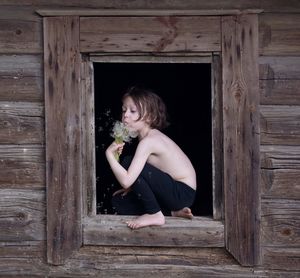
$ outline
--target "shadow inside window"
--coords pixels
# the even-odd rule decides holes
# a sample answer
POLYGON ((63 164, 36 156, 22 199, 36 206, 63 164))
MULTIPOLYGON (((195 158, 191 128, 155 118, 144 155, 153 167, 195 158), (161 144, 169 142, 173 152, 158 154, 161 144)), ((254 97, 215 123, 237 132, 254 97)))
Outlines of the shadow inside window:
MULTIPOLYGON (((112 173, 106 160, 104 152, 113 139, 110 135, 112 126, 115 120, 119 120, 121 116, 121 97, 128 86, 139 85, 148 88, 160 95, 166 104, 169 116, 170 126, 164 132, 177 143, 190 158, 196 170, 198 187, 195 201, 191 209, 195 216, 212 216, 212 145, 211 130, 212 126, 211 109, 211 65, 200 63, 94 63, 95 105, 96 175, 97 195, 97 214, 116 214, 111 203, 111 194, 120 188, 112 173)), ((125 147, 122 156, 134 152, 136 142, 134 141, 125 147)))

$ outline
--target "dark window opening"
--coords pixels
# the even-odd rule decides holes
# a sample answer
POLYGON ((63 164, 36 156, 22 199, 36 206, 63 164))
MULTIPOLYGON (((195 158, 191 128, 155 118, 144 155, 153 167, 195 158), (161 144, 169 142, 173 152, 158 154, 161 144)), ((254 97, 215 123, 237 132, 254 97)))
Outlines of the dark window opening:
MULTIPOLYGON (((198 187, 195 201, 191 209, 195 216, 212 216, 213 212, 212 205, 212 172, 211 103, 211 64, 195 63, 94 63, 95 107, 96 162, 97 214, 116 214, 111 205, 111 194, 120 188, 111 171, 105 157, 105 148, 114 140, 110 135, 112 125, 115 120, 119 120, 121 115, 121 97, 128 86, 139 85, 151 89, 163 98, 168 110, 170 125, 164 132, 177 143, 190 158, 196 170, 198 187)), ((130 145, 127 144, 123 154, 134 152, 136 142, 133 141, 130 145)))

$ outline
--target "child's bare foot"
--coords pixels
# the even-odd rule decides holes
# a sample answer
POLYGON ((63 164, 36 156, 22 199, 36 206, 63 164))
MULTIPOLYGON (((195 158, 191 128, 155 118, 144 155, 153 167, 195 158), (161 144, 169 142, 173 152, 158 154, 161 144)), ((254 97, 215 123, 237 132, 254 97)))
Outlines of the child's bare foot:
POLYGON ((176 211, 172 211, 171 214, 172 216, 177 217, 181 217, 191 219, 193 218, 193 215, 190 208, 186 207, 183 208, 183 209, 176 211))
POLYGON ((129 221, 126 222, 127 225, 132 229, 136 229, 148 226, 155 225, 159 226, 165 224, 165 218, 161 211, 158 212, 154 214, 145 214, 136 218, 136 219, 129 221))

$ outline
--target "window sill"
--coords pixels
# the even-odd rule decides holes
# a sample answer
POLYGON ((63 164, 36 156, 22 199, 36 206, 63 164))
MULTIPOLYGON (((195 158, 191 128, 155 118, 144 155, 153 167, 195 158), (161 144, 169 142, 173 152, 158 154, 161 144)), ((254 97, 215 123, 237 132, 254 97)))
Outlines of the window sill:
POLYGON ((221 221, 216 221, 208 217, 195 217, 191 220, 179 218, 166 217, 166 224, 162 226, 156 226, 141 228, 143 229, 132 230, 126 226, 125 222, 128 220, 134 218, 132 216, 102 215, 98 215, 93 217, 85 217, 83 224, 83 245, 136 246, 166 246, 170 247, 174 246, 187 247, 224 247, 224 226, 221 221))

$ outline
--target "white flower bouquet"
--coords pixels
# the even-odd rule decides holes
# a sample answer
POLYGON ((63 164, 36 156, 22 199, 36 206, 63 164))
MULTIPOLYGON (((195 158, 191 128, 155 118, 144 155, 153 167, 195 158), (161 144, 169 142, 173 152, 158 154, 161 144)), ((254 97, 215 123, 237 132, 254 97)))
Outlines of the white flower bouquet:
MULTIPOLYGON (((130 142, 133 137, 134 139, 137 135, 136 133, 129 130, 125 124, 119 121, 116 121, 113 127, 111 135, 115 140, 116 144, 120 144, 124 142, 130 142)), ((118 162, 119 160, 119 153, 115 153, 115 157, 118 162)))

